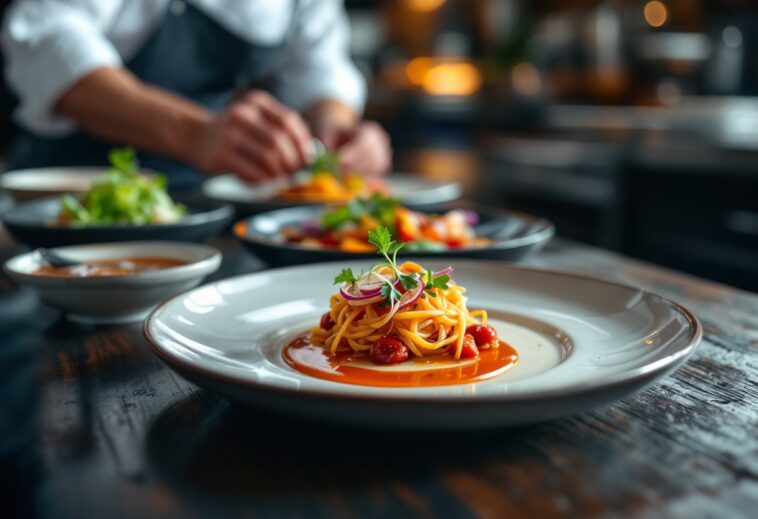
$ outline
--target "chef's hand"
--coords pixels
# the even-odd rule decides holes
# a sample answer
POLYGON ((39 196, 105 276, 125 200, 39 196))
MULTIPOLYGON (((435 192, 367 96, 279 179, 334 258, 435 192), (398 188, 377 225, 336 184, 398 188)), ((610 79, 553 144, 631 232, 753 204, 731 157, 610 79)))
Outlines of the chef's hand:
POLYGON ((389 137, 382 127, 376 122, 364 121, 349 129, 337 130, 326 130, 319 136, 329 150, 338 150, 341 170, 366 176, 378 176, 387 173, 391 165, 392 157, 392 151, 389 137))
POLYGON ((300 115, 280 103, 270 95, 261 91, 251 91, 208 122, 200 133, 193 162, 196 167, 208 173, 220 173, 231 172, 248 181, 255 182, 290 174, 304 167, 307 161, 311 142, 310 131, 300 115))

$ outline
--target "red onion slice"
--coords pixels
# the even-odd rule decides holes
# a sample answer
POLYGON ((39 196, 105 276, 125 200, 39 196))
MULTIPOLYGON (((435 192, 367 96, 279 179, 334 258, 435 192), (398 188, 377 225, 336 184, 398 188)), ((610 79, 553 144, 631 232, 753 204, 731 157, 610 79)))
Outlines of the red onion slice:
POLYGON ((341 287, 339 291, 343 298, 349 301, 364 301, 372 298, 376 296, 376 293, 372 294, 365 294, 357 295, 350 292, 343 287, 341 287))
POLYGON ((446 268, 434 273, 434 276, 437 277, 444 275, 452 276, 452 275, 454 271, 453 267, 448 267, 446 268))
POLYGON ((417 283, 415 287, 407 290, 408 291, 404 292, 399 302, 398 309, 401 309, 410 305, 414 303, 422 294, 424 289, 424 285, 421 281, 417 279, 417 283))
POLYGON ((469 209, 463 209, 459 211, 461 212, 467 224, 471 227, 477 226, 480 221, 480 218, 477 212, 469 209))
POLYGON ((381 292, 381 288, 383 283, 380 282, 376 283, 372 283, 359 288, 360 293, 367 296, 373 296, 378 294, 381 292))
POLYGON ((347 301, 347 304, 351 306, 365 306, 374 303, 380 302, 385 300, 384 296, 380 295, 376 295, 371 297, 367 299, 347 301))

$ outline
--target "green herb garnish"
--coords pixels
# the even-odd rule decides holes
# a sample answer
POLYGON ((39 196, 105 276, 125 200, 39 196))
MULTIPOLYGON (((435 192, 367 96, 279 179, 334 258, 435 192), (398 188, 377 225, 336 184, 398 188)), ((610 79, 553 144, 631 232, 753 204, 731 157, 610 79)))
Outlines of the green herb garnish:
POLYGON ((367 215, 373 217, 382 225, 389 228, 394 228, 395 224, 395 208, 399 205, 399 201, 393 198, 383 196, 378 193, 376 193, 368 198, 357 198, 342 206, 327 212, 322 216, 321 225, 324 229, 334 229, 339 227, 348 223, 360 223, 362 217, 367 215))
MULTIPOLYGON (((420 282, 419 278, 413 274, 407 274, 400 272, 397 266, 397 254, 404 245, 393 240, 390 232, 386 227, 380 226, 374 231, 369 231, 368 236, 368 241, 376 247, 379 253, 383 255, 387 260, 387 264, 393 271, 403 287, 407 290, 415 288, 420 282)), ((383 284, 381 293, 387 300, 391 304, 398 302, 403 294, 396 288, 392 282, 387 281, 383 284)))
POLYGON ((437 294, 432 289, 438 289, 445 290, 449 289, 448 283, 450 280, 450 276, 446 274, 441 275, 436 277, 435 276, 432 270, 427 270, 427 281, 425 287, 426 293, 435 298, 437 294))
MULTIPOLYGON (((422 280, 423 276, 416 273, 412 274, 406 274, 400 271, 397 265, 397 254, 405 244, 394 241, 388 228, 381 226, 375 230, 368 233, 368 241, 377 248, 377 252, 384 256, 386 262, 375 266, 368 272, 361 272, 357 277, 350 268, 344 268, 334 279, 334 284, 343 283, 354 286, 359 280, 368 275, 373 275, 372 284, 376 283, 375 279, 381 280, 380 293, 384 300, 379 306, 395 305, 402 300, 403 294, 397 285, 398 281, 405 291, 416 289, 423 290, 432 297, 436 297, 435 289, 442 290, 447 290, 450 276, 446 274, 435 276, 434 271, 428 270, 426 274, 428 280, 424 284, 422 280), (388 266, 395 276, 387 276, 379 271, 388 266)), ((421 295, 413 293, 415 297, 421 295)))
POLYGON ((174 203, 166 191, 167 185, 166 177, 162 175, 151 177, 139 173, 139 163, 132 148, 116 148, 109 152, 110 169, 96 179, 88 192, 82 197, 81 201, 70 195, 63 196, 61 200, 63 220, 74 225, 100 225, 121 224, 144 225, 177 222, 187 211, 183 205, 174 203))
POLYGON ((310 168, 309 167, 311 174, 328 173, 337 176, 341 176, 341 169, 339 163, 339 154, 336 152, 327 152, 315 157, 311 163, 310 168))
POLYGON ((358 279, 354 274, 350 268, 346 268, 341 271, 339 275, 334 278, 334 284, 345 283, 350 284, 354 284, 358 279))

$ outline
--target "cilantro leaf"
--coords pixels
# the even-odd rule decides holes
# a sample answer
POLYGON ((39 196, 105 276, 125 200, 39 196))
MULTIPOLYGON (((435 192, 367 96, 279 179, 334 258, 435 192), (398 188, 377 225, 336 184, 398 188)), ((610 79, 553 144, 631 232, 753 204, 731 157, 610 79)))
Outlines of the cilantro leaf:
POLYGON ((427 282, 424 288, 430 291, 433 289, 438 289, 445 290, 449 289, 448 283, 450 280, 450 276, 446 274, 441 275, 435 277, 434 273, 430 269, 427 272, 427 282))
MULTIPOLYGON (((386 227, 380 226, 376 230, 368 232, 368 241, 377 248, 380 253, 386 256, 392 253, 391 249, 394 243, 390 232, 386 227)), ((387 257, 388 261, 389 257, 387 257)))
POLYGON ((414 288, 418 285, 419 281, 415 275, 409 274, 401 274, 399 277, 401 284, 404 288, 408 290, 414 288))
POLYGON ((389 283, 384 283, 381 288, 381 295, 386 298, 389 302, 393 304, 401 299, 402 295, 393 285, 389 283))
POLYGON ((339 275, 334 278, 334 284, 345 283, 354 284, 358 279, 354 274, 350 268, 346 268, 341 271, 339 275))
POLYGON ((434 288, 437 288, 443 290, 448 290, 449 288, 448 281, 450 281, 450 276, 446 274, 435 278, 434 278, 432 282, 434 288))

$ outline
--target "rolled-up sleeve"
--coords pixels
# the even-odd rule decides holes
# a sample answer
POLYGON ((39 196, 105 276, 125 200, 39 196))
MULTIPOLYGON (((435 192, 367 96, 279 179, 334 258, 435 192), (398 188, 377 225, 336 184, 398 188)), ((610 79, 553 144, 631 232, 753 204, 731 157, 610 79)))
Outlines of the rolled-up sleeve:
POLYGON ((277 88, 276 93, 283 102, 298 110, 304 110, 318 100, 333 99, 343 102, 358 112, 362 112, 366 91, 365 81, 349 57, 349 24, 341 0, 303 0, 300 7, 291 40, 287 46, 284 64, 277 75, 277 88))
POLYGON ((16 121, 24 127, 38 134, 53 136, 67 134, 75 128, 73 122, 53 113, 54 105, 61 96, 80 79, 95 69, 106 66, 119 66, 122 61, 117 51, 104 34, 105 29, 111 22, 120 5, 120 0, 77 0, 65 2, 50 0, 19 0, 10 7, 3 22, 2 33, 2 45, 6 60, 6 79, 19 99, 20 104, 15 114, 16 121))

